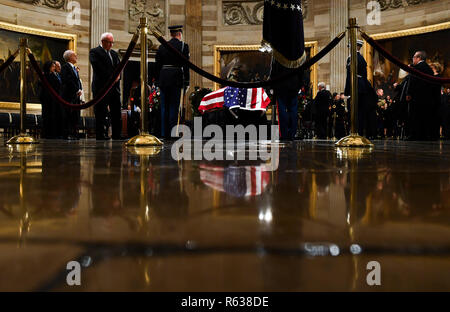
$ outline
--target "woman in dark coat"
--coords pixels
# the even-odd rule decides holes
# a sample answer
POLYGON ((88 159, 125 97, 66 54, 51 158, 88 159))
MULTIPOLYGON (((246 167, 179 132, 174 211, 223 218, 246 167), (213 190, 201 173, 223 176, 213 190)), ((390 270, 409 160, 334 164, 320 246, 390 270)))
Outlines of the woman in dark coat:
MULTIPOLYGON (((61 127, 62 113, 62 109, 59 103, 57 103, 50 93, 45 87, 41 85, 40 99, 42 106, 42 110, 43 130, 42 137, 48 139, 55 139, 62 136, 62 132, 61 127)), ((57 71, 56 66, 57 62, 53 61, 49 61, 44 64, 43 69, 44 74, 52 88, 59 94, 61 86, 61 80, 57 71)))

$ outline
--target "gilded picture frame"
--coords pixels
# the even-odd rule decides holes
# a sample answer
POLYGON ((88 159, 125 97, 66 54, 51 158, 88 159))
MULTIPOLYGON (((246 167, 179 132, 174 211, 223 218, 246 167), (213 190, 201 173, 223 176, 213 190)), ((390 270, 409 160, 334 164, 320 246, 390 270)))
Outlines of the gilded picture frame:
MULTIPOLYGON (((19 36, 23 34, 23 37, 27 38, 31 38, 42 37, 43 41, 50 41, 54 39, 68 41, 64 44, 66 49, 70 49, 76 52, 77 48, 77 35, 73 34, 51 31, 28 27, 2 22, 0 22, 0 33, 14 35, 13 37, 19 36)), ((20 109, 20 105, 18 101, 8 101, 0 100, 0 110, 5 110, 14 111, 20 109)), ((27 109, 31 111, 41 111, 41 104, 36 101, 27 102, 27 109)), ((12 53, 17 49, 14 47, 7 47, 12 53)), ((17 56, 15 62, 18 62, 19 58, 17 56)), ((32 47, 30 45, 30 49, 34 52, 32 47)), ((17 48, 19 44, 17 41, 17 48)), ((39 60, 39 54, 38 57, 38 62, 39 60)))
MULTIPOLYGON (((382 40, 398 38, 406 37, 424 34, 450 29, 450 22, 446 22, 442 23, 402 30, 397 31, 380 33, 376 34, 370 34, 371 38, 375 40, 382 40)), ((374 51, 372 47, 366 42, 364 42, 363 49, 363 55, 367 62, 368 66, 368 80, 373 84, 374 76, 374 66, 373 62, 374 56, 374 51)))
MULTIPOLYGON (((261 45, 214 45, 214 75, 220 77, 222 73, 221 72, 221 59, 225 52, 229 53, 232 52, 258 51, 261 47, 261 45)), ((318 67, 317 63, 311 67, 310 81, 313 88, 312 92, 315 94, 317 93, 318 74, 318 67)), ((318 41, 309 41, 305 43, 305 48, 310 50, 310 57, 315 56, 318 52, 318 41)), ((214 89, 217 90, 220 86, 216 83, 214 83, 214 89)))

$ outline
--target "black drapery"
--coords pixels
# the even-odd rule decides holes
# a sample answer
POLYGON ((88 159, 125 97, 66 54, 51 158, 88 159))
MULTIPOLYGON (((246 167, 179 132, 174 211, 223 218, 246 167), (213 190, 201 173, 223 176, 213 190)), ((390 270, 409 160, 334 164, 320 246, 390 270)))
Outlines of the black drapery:
POLYGON ((263 43, 269 44, 273 50, 273 57, 283 66, 289 68, 297 68, 303 64, 306 60, 304 40, 303 18, 301 0, 266 0, 264 4, 263 39, 263 43))

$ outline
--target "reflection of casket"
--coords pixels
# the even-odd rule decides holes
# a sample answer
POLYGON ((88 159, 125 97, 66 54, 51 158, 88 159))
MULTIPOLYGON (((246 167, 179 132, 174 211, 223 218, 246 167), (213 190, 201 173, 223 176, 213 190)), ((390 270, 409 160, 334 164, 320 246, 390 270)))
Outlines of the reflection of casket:
POLYGON ((267 124, 267 119, 265 113, 267 108, 271 101, 263 88, 254 88, 246 89, 227 87, 213 92, 206 95, 201 102, 198 109, 203 115, 203 125, 206 126, 212 124, 216 124, 220 126, 241 124, 245 126, 251 124, 256 125, 267 124))
POLYGON ((228 194, 235 197, 239 197, 256 196, 261 195, 269 183, 270 179, 270 172, 265 170, 264 171, 264 166, 248 166, 238 167, 234 166, 224 167, 205 165, 200 165, 200 177, 203 183, 212 188, 228 194))

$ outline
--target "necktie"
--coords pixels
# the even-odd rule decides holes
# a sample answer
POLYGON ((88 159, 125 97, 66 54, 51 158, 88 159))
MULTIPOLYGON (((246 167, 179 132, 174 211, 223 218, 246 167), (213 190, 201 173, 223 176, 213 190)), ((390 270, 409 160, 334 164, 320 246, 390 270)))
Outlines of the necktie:
POLYGON ((73 70, 77 78, 79 79, 79 75, 78 72, 74 66, 73 69, 73 70))
POLYGON ((81 84, 78 72, 74 66, 73 68, 74 72, 77 78, 79 88, 81 91, 81 84))
POLYGON ((111 64, 114 65, 114 63, 112 57, 109 50, 108 52, 107 50, 107 53, 111 61, 111 64))

